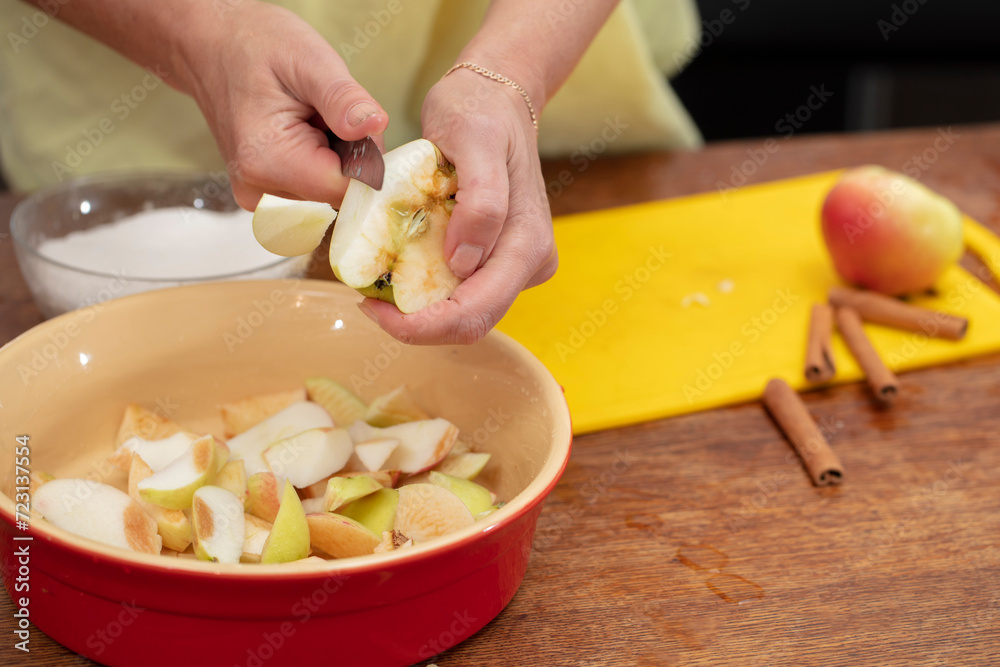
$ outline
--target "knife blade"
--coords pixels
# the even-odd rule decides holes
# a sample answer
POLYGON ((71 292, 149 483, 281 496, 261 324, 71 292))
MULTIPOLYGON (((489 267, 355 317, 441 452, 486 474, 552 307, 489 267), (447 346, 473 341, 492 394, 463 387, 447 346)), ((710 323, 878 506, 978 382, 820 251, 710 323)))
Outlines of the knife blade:
POLYGON ((339 138, 332 131, 327 130, 326 135, 331 148, 337 153, 341 161, 343 175, 358 180, 375 189, 380 190, 384 181, 385 167, 384 159, 377 146, 371 137, 356 141, 346 141, 339 138))

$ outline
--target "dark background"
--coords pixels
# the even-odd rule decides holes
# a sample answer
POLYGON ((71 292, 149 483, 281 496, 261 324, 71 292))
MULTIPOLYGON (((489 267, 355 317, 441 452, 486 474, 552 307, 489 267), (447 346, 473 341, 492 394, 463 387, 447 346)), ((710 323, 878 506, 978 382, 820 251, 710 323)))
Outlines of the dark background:
POLYGON ((824 86, 833 96, 796 131, 804 133, 878 130, 902 127, 946 125, 1000 120, 1000 2, 993 0, 895 0, 891 2, 866 0, 698 0, 704 32, 701 50, 690 65, 671 82, 708 141, 779 134, 774 125, 808 100, 811 86, 824 86))

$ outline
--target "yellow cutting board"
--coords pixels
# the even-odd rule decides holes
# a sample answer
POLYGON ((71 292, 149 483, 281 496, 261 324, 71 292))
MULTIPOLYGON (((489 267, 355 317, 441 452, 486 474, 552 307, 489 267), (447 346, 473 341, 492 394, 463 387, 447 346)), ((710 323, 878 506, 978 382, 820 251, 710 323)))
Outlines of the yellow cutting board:
MULTIPOLYGON (((499 327, 529 348, 564 386, 577 434, 759 398, 769 377, 781 377, 797 388, 808 387, 802 375, 810 305, 824 300, 828 288, 840 282, 824 247, 819 226, 820 204, 840 172, 830 172, 740 189, 562 217, 556 220, 555 233, 560 255, 559 271, 550 282, 522 293, 499 327)), ((959 267, 953 267, 938 281, 937 296, 918 299, 915 303, 969 317, 969 333, 961 343, 927 338, 921 334, 865 325, 874 344, 888 365, 898 371, 936 364, 1000 349, 1000 299, 989 287, 959 267)), ((1000 239, 970 219, 965 220, 966 241, 995 271, 1000 268, 1000 239)), ((857 380, 863 376, 839 337, 833 340, 838 382, 857 380)))

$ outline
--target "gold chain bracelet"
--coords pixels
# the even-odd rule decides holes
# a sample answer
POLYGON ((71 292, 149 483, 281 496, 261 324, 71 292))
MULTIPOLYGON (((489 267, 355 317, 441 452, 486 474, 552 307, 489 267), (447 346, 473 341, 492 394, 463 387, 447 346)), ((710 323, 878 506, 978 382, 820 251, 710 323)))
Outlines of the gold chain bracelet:
POLYGON ((441 78, 446 77, 458 69, 463 68, 468 69, 490 79, 515 89, 523 98, 528 108, 534 128, 538 133, 538 123, 536 113, 530 98, 524 88, 513 80, 470 62, 465 61, 457 64, 447 71, 441 78))

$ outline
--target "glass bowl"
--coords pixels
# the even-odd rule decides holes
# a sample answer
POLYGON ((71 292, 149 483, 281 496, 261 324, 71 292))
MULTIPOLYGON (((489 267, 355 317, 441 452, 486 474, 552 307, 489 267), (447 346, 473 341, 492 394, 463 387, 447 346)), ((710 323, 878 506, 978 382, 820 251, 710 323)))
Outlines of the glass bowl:
POLYGON ((141 292, 199 282, 250 279, 301 278, 305 273, 311 256, 281 257, 262 250, 253 238, 250 224, 251 214, 245 211, 246 226, 232 223, 239 236, 224 237, 216 226, 202 243, 192 243, 182 235, 192 234, 198 224, 216 225, 214 221, 205 222, 205 212, 231 212, 233 217, 242 219, 226 178, 204 173, 178 172, 104 173, 70 180, 34 193, 16 207, 10 220, 18 264, 41 312, 48 318, 72 310, 93 306, 113 298, 141 292), (67 259, 66 236, 79 242, 81 235, 133 215, 173 207, 182 207, 173 226, 173 215, 167 220, 173 227, 143 228, 142 239, 121 237, 119 242, 98 244, 91 238, 89 255, 67 259), (56 257, 55 245, 62 245, 56 257))

